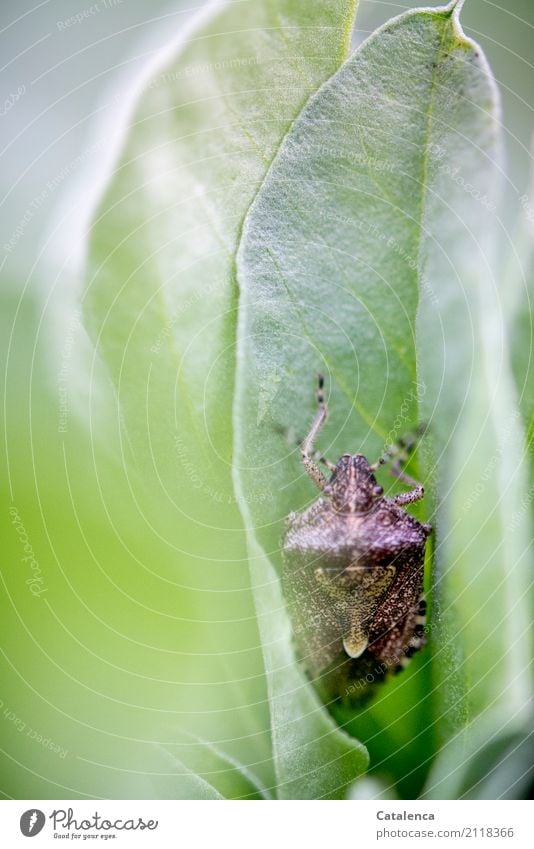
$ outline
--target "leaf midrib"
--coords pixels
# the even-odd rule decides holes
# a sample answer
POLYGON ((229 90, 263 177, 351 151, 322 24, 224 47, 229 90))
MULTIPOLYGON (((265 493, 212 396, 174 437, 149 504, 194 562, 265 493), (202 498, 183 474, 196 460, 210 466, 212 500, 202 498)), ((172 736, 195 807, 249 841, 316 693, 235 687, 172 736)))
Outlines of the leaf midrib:
MULTIPOLYGON (((436 61, 433 65, 430 84, 430 91, 421 168, 419 215, 416 224, 416 234, 418 267, 421 268, 421 251, 423 243, 423 225, 428 194, 429 142, 434 115, 437 75, 444 46, 451 27, 456 30, 456 42, 461 43, 463 34, 455 18, 455 7, 449 6, 446 11, 437 12, 430 10, 427 14, 443 26, 440 41, 436 51, 436 61)), ((240 299, 237 260, 244 237, 246 221, 269 178, 287 137, 309 104, 341 69, 341 64, 333 74, 306 98, 298 113, 289 124, 274 151, 271 162, 252 199, 241 221, 233 262, 234 293, 236 313, 235 324, 235 339, 239 341, 238 327, 240 299)), ((351 396, 347 387, 337 374, 336 380, 343 393, 362 418, 381 438, 385 439, 387 435, 367 413, 365 409, 351 396)), ((308 338, 313 340, 313 336, 310 332, 297 302, 293 297, 289 287, 285 283, 283 276, 279 271, 280 278, 293 305, 302 327, 308 338)), ((382 30, 397 24, 398 19, 393 19, 373 33, 356 49, 355 54, 362 50, 369 42, 377 37, 382 30)), ((405 20, 415 14, 421 14, 421 10, 414 10, 403 16, 405 20)), ((235 407, 236 401, 234 392, 234 421, 236 416, 235 407)), ((234 446, 232 446, 231 462, 233 462, 234 446)), ((269 251, 272 262, 276 265, 275 259, 269 251)), ((234 377, 238 367, 236 362, 234 377)), ((334 367, 331 372, 336 375, 334 367)))

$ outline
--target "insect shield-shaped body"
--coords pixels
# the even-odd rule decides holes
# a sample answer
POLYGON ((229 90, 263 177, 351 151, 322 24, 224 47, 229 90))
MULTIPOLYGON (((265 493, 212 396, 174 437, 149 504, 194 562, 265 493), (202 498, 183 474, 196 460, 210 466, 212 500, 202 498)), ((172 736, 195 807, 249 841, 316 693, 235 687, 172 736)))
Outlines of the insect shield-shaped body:
POLYGON ((397 671, 424 642, 425 603, 422 591, 425 544, 432 527, 419 522, 403 510, 402 506, 423 498, 423 488, 404 473, 396 462, 391 469, 392 473, 411 486, 412 490, 387 499, 373 474, 381 461, 371 466, 362 454, 344 454, 335 466, 321 457, 332 473, 328 481, 311 457, 313 442, 327 415, 321 379, 318 396, 319 408, 308 437, 303 442, 301 451, 304 467, 323 494, 305 512, 290 514, 283 544, 284 568, 283 581, 298 649, 309 673, 325 701, 355 702, 372 693, 372 685, 381 680, 388 671, 397 671))

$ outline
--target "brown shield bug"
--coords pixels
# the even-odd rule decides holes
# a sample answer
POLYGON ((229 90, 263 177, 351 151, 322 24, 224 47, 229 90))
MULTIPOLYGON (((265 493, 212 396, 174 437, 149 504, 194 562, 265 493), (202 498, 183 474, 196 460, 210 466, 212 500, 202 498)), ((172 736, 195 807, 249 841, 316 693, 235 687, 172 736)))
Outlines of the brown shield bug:
POLYGON ((313 444, 328 414, 323 392, 323 378, 319 376, 318 409, 310 430, 301 447, 301 457, 305 470, 321 492, 321 496, 304 512, 289 514, 283 545, 283 583, 298 649, 306 668, 325 700, 354 702, 373 691, 371 685, 382 679, 388 671, 398 671, 424 643, 425 605, 423 591, 423 572, 426 541, 432 529, 430 525, 421 523, 401 508, 423 498, 423 488, 403 471, 398 460, 390 468, 392 474, 411 487, 410 491, 386 498, 373 473, 385 460, 370 464, 362 454, 344 454, 335 465, 320 457, 331 473, 328 480, 314 460, 313 444))

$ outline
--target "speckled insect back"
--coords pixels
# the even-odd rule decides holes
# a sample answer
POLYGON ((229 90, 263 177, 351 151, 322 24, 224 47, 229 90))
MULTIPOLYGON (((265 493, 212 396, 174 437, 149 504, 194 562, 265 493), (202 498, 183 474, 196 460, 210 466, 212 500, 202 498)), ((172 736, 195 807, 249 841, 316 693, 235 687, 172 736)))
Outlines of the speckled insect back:
POLYGON ((412 489, 388 499, 373 474, 384 459, 370 465, 362 454, 344 454, 335 465, 322 457, 318 458, 332 473, 328 480, 313 459, 313 443, 328 414, 323 394, 323 377, 319 377, 318 410, 308 435, 302 444, 301 455, 305 470, 323 494, 306 511, 289 515, 283 545, 283 584, 293 623, 293 630, 301 658, 325 701, 357 702, 371 694, 374 685, 391 672, 399 671, 424 643, 425 603, 422 590, 425 547, 432 526, 420 523, 401 508, 423 498, 423 488, 408 476, 396 460, 390 467, 392 473, 412 489))

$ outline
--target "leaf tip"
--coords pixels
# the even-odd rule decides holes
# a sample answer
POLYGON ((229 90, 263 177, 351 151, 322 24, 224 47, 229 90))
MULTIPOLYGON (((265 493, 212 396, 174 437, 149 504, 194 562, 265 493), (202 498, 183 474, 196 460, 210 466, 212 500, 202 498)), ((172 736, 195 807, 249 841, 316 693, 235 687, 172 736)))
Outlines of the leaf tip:
POLYGON ((463 29, 460 19, 460 15, 466 0, 451 0, 451 2, 440 10, 446 17, 450 19, 455 39, 458 45, 462 45, 475 51, 477 58, 481 52, 479 46, 474 40, 467 36, 463 29))
POLYGON ((453 29, 463 37, 463 32, 460 20, 460 16, 465 0, 452 0, 447 5, 435 10, 440 13, 446 18, 450 19, 453 29))
POLYGON ((459 22, 459 16, 463 7, 465 0, 452 0, 452 2, 445 8, 446 12, 454 18, 456 22, 459 22))

